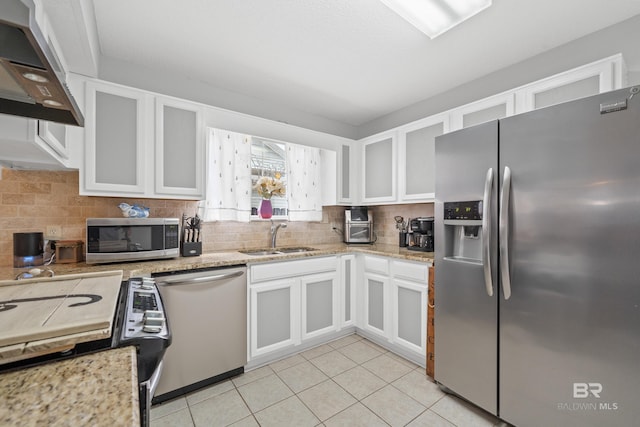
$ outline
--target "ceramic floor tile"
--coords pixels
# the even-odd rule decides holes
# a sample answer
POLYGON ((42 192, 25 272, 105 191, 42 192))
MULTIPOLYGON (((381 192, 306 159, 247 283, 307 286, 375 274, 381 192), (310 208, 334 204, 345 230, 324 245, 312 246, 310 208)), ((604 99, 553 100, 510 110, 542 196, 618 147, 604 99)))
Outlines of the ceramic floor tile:
POLYGON ((328 380, 298 394, 298 396, 311 411, 322 421, 327 419, 350 406, 357 401, 348 393, 334 382, 330 380, 328 380))
POLYGON ((255 419, 253 415, 251 415, 237 422, 230 425, 230 427, 259 427, 258 423, 255 419))
POLYGON ((355 362, 359 364, 363 363, 376 357, 381 355, 382 353, 373 347, 368 345, 361 340, 352 344, 339 348, 338 351, 346 356, 355 362))
POLYGON ((348 392, 356 398, 360 400, 387 385, 387 383, 383 380, 369 371, 359 366, 357 366, 334 377, 333 380, 348 392))
POLYGON ((151 419, 150 423, 150 427, 193 427, 194 425, 192 419, 191 414, 188 408, 184 408, 174 412, 156 419, 151 419))
POLYGON ((413 369, 395 360, 387 354, 383 354, 362 364, 362 366, 381 378, 388 382, 392 382, 412 371, 413 369))
POLYGON ((361 401, 365 406, 392 426, 404 426, 415 418, 427 408, 392 386, 387 384, 387 386, 367 397, 361 401))
POLYGON ((305 351, 301 353, 300 354, 308 360, 310 360, 324 354, 335 350, 335 349, 327 344, 324 344, 305 351))
POLYGON ((427 410, 421 414, 407 425, 407 427, 455 427, 455 425, 446 420, 430 410, 427 410))
POLYGON ((320 420, 302 403, 298 397, 293 396, 256 413, 255 416, 260 426, 265 427, 278 427, 282 426, 303 427, 313 427, 319 424, 320 420))
POLYGON ((330 418, 324 422, 325 426, 330 427, 385 427, 389 425, 360 403, 356 403, 343 411, 330 418))
POLYGON ((159 418, 188 407, 186 399, 182 396, 181 398, 175 399, 162 404, 153 406, 150 412, 150 419, 152 420, 156 418, 159 418))
POLYGON ((385 354, 390 352, 388 350, 373 342, 366 339, 363 339, 362 342, 371 347, 377 350, 382 354, 385 354))
POLYGON ((257 380, 248 384, 238 387, 238 390, 249 407, 254 413, 289 397, 293 394, 283 381, 274 374, 257 380))
POLYGON ((439 386, 427 377, 424 371, 413 370, 392 383, 392 385, 427 407, 431 406, 446 394, 440 390, 439 386))
POLYGON ((454 396, 446 395, 430 408, 434 412, 459 427, 485 427, 493 426, 500 421, 491 415, 469 403, 462 400, 454 396))
POLYGON ((306 361, 306 359, 299 354, 294 355, 286 358, 272 363, 269 365, 273 370, 274 372, 278 372, 306 361))
POLYGON ((334 350, 334 351, 322 355, 309 361, 328 376, 332 377, 356 366, 356 363, 339 352, 334 350))
POLYGON ((229 391, 235 388, 234 384, 229 380, 223 382, 215 384, 197 391, 190 394, 186 397, 187 402, 190 406, 207 399, 221 394, 225 392, 229 391))
POLYGON ((196 427, 203 426, 225 426, 241 420, 251 414, 248 408, 236 389, 231 390, 223 393, 190 406, 190 410, 196 427))
POLYGON ((355 334, 351 334, 353 335, 349 335, 328 343, 328 345, 335 349, 343 347, 361 340, 363 338, 355 334))
POLYGON ((276 373, 295 393, 297 393, 322 382, 329 378, 320 370, 308 361, 296 365, 276 373))
POLYGON ((273 374, 275 372, 268 366, 264 366, 244 373, 236 377, 231 380, 236 387, 239 387, 259 379, 273 374))
POLYGON ((396 361, 410 368, 411 369, 415 369, 420 368, 424 370, 424 368, 423 368, 411 361, 406 359, 403 357, 396 354, 392 352, 387 352, 386 355, 396 361))

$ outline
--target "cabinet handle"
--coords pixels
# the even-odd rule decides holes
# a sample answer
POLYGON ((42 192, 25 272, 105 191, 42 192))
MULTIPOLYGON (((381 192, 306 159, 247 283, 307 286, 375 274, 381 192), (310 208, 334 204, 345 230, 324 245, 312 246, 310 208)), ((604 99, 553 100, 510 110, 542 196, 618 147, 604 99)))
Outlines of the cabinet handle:
POLYGON ((493 287, 491 265, 491 244, 491 208, 493 184, 493 168, 489 168, 486 175, 483 200, 482 235, 483 245, 482 250, 483 268, 486 291, 488 296, 493 296, 493 287))

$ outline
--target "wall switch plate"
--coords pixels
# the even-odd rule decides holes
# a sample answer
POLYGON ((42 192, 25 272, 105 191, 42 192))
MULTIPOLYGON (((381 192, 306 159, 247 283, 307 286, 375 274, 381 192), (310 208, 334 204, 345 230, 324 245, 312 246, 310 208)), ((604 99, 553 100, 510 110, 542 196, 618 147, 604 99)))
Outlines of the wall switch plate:
POLYGON ((47 225, 45 231, 45 237, 52 240, 59 239, 61 238, 61 226, 57 225, 47 225))

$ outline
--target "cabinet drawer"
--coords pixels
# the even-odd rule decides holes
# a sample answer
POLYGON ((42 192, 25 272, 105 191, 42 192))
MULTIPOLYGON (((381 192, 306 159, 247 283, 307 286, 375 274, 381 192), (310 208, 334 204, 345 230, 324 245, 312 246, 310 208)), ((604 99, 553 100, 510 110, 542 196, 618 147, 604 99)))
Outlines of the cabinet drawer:
POLYGON ((387 275, 389 274, 389 261, 386 259, 375 257, 365 256, 364 263, 364 267, 365 271, 377 273, 387 275))
POLYGON ((301 260, 292 261, 274 262, 254 265, 250 266, 251 283, 259 282, 281 278, 299 276, 330 271, 333 272, 337 271, 337 257, 333 256, 331 257, 313 257, 301 260))
POLYGON ((429 264, 423 264, 400 261, 393 260, 392 265, 392 273, 394 277, 401 278, 426 284, 427 286, 428 280, 428 272, 429 264))

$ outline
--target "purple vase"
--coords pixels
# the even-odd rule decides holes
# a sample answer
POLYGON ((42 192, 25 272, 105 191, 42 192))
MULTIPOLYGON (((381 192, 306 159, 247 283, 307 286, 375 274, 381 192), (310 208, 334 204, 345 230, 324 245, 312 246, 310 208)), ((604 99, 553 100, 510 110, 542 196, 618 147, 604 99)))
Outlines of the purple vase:
POLYGON ((273 211, 271 201, 268 199, 262 199, 258 210, 259 217, 264 219, 268 219, 272 217, 273 211))

